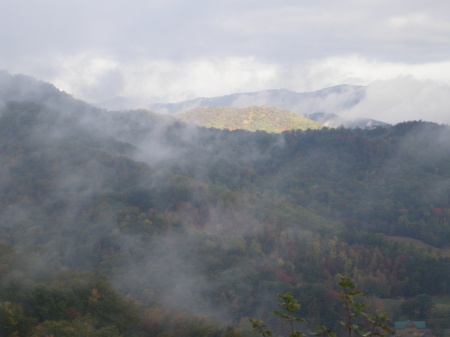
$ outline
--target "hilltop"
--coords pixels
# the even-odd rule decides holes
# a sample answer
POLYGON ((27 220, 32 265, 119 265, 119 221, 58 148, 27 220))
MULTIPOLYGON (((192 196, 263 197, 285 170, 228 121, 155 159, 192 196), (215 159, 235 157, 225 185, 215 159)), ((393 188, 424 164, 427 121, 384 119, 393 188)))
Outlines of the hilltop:
POLYGON ((275 107, 261 106, 253 106, 245 108, 236 108, 221 106, 213 106, 211 107, 199 107, 177 115, 175 117, 185 122, 202 126, 220 129, 236 130, 241 129, 250 131, 254 131, 258 130, 276 133, 288 130, 322 129, 323 125, 319 123, 299 115, 293 112, 275 107))

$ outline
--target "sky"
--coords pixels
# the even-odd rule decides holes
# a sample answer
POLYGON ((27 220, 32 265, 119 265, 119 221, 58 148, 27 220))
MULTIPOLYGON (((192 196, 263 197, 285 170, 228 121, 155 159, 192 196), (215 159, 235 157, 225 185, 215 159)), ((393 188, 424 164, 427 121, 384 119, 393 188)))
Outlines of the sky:
POLYGON ((440 122, 450 122, 445 110, 450 101, 446 96, 450 88, 450 1, 446 0, 276 0, 193 0, 189 1, 175 0, 20 0, 12 1, 0 0, 2 4, 0 15, 1 42, 0 68, 13 74, 22 73, 49 82, 78 98, 94 103, 121 96, 155 102, 175 102, 198 97, 209 97, 233 93, 285 88, 299 92, 312 91, 339 84, 368 85, 370 90, 366 104, 350 113, 357 115, 363 110, 375 115, 382 113, 392 119, 427 117, 424 103, 432 99, 434 105, 428 115, 440 122), (416 111, 408 115, 408 105, 416 111), (421 102, 414 103, 418 96, 421 102))

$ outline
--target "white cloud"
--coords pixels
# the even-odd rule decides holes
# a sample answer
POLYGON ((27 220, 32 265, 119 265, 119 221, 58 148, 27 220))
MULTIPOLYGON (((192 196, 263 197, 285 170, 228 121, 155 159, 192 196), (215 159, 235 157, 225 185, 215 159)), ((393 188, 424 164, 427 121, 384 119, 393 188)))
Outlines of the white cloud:
POLYGON ((126 90, 129 95, 134 94, 143 98, 151 98, 166 101, 175 101, 194 98, 200 96, 213 96, 222 95, 233 92, 261 90, 269 86, 277 75, 278 67, 273 64, 268 64, 249 57, 211 58, 202 57, 198 59, 176 62, 159 60, 141 63, 136 66, 129 67, 129 80, 126 90))
POLYGON ((441 62, 417 64, 410 64, 398 62, 385 62, 378 60, 365 58, 358 55, 352 55, 340 57, 332 57, 313 61, 306 65, 300 65, 294 69, 294 74, 298 75, 291 78, 292 84, 298 90, 314 90, 333 85, 340 84, 349 84, 366 85, 378 80, 386 80, 409 75, 419 79, 427 79, 445 82, 450 84, 450 60, 441 62))
MULTIPOLYGON (((65 91, 79 98, 89 101, 93 101, 111 98, 122 93, 123 80, 119 63, 111 57, 104 55, 98 52, 87 52, 65 57, 61 55, 53 57, 52 63, 47 65, 47 69, 48 77, 43 79, 50 82, 60 89, 65 91)), ((45 60, 41 60, 37 63, 42 63, 40 69, 44 68, 45 60)), ((30 74, 32 75, 39 76, 38 74, 30 74)))
POLYGON ((408 120, 422 120, 448 124, 450 123, 450 85, 441 82, 429 80, 420 80, 416 79, 411 76, 406 76, 393 79, 377 81, 371 84, 367 87, 365 99, 344 114, 348 117, 361 117, 372 118, 391 123, 396 123, 408 120))
POLYGON ((126 96, 146 102, 165 102, 185 100, 201 96, 213 96, 242 91, 262 90, 269 87, 278 74, 278 67, 274 64, 265 63, 250 57, 231 57, 225 58, 203 57, 191 60, 175 61, 160 59, 141 60, 130 63, 120 63, 110 57, 92 52, 66 58, 60 57, 54 63, 52 72, 54 76, 46 79, 61 89, 67 91, 75 96, 92 102, 96 102, 118 96, 126 96))

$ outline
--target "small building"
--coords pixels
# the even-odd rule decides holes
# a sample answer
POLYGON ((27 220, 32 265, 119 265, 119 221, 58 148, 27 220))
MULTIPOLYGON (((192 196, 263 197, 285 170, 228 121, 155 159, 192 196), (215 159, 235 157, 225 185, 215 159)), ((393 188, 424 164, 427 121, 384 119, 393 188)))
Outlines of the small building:
POLYGON ((432 337, 432 333, 430 329, 426 327, 426 321, 413 321, 409 320, 405 321, 394 322, 394 328, 392 332, 392 336, 399 337, 432 337))

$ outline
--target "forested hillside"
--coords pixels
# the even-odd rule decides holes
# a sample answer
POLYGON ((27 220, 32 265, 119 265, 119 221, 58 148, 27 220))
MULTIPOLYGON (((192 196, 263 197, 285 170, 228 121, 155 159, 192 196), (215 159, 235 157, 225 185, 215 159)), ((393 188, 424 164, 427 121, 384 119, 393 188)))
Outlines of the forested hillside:
POLYGON ((213 128, 233 130, 242 129, 242 130, 275 132, 277 133, 288 130, 295 130, 320 129, 324 125, 299 115, 293 112, 274 107, 260 106, 252 106, 240 109, 222 106, 215 106, 213 107, 201 107, 190 110, 177 115, 176 118, 187 123, 213 128))
POLYGON ((339 274, 349 272, 364 292, 370 306, 388 311, 392 319, 428 319, 435 329, 443 329, 442 317, 449 317, 450 306, 445 303, 432 307, 433 299, 450 293, 450 260, 445 253, 450 240, 450 130, 448 126, 419 121, 369 129, 331 129, 286 131, 280 134, 210 129, 187 125, 172 118, 143 111, 114 112, 97 109, 74 99, 50 85, 24 77, 0 74, 0 232, 0 336, 248 336, 247 316, 269 318, 277 293, 291 292, 302 305, 300 314, 307 319, 312 330, 316 324, 338 325, 339 306, 335 283, 339 274), (398 237, 415 239, 434 248, 404 243, 398 237))

